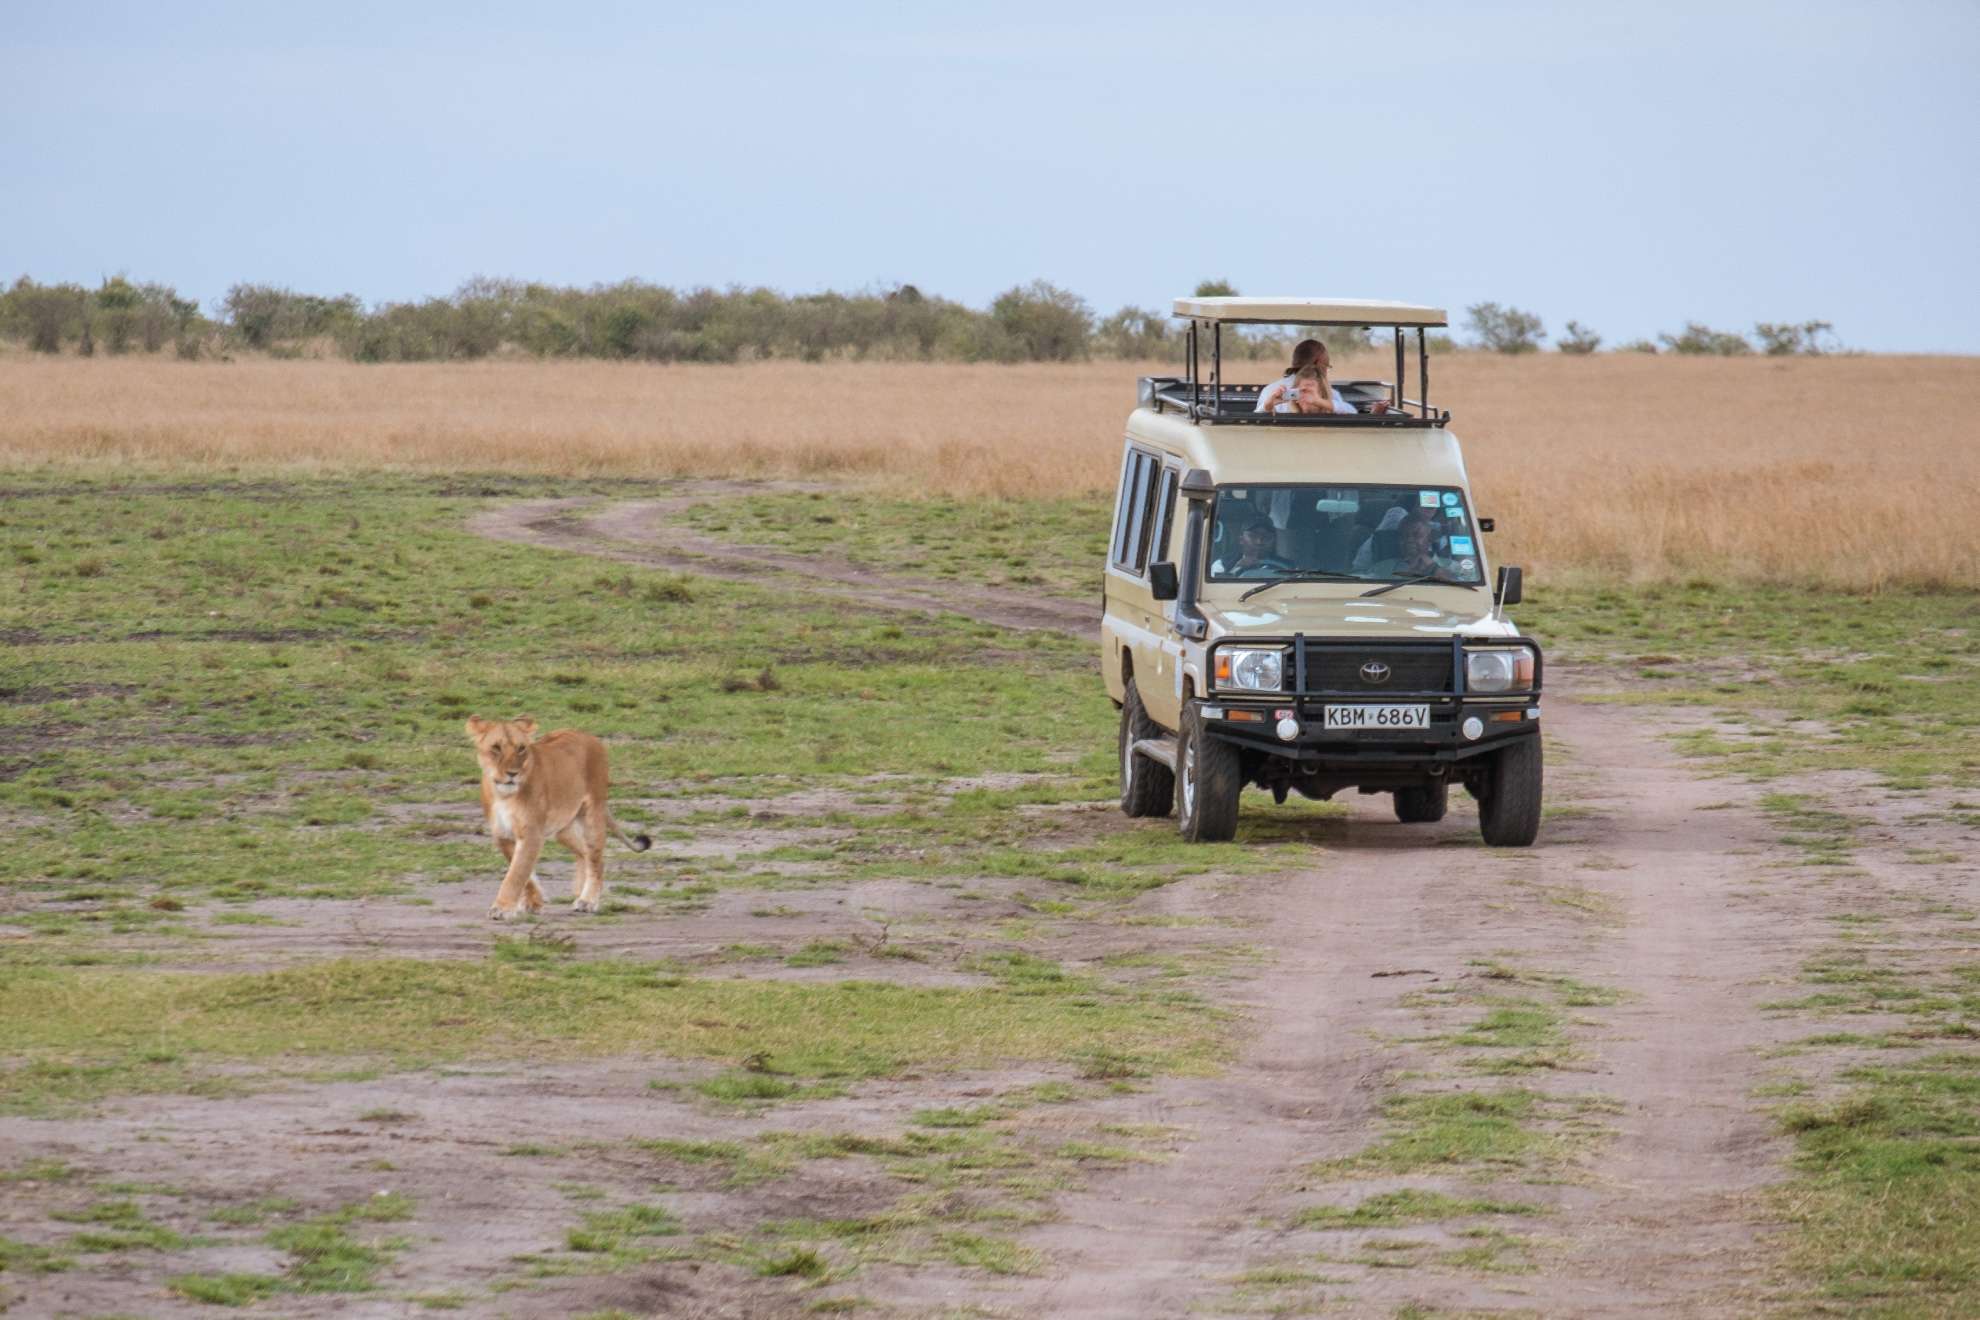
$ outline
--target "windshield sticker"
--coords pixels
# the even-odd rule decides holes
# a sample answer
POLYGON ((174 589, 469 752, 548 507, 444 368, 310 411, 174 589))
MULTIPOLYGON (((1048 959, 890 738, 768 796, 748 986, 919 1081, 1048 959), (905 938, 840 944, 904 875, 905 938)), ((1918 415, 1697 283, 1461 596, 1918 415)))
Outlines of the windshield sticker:
POLYGON ((1475 572, 1476 566, 1475 560, 1468 558, 1459 561, 1458 567, 1460 572, 1466 575, 1469 575, 1475 572))
POLYGON ((1451 536, 1450 541, 1453 552, 1460 555, 1469 555, 1474 552, 1473 541, 1469 536, 1451 536))
POLYGON ((1447 517, 1457 521, 1460 526, 1463 526, 1464 514, 1463 509, 1452 507, 1445 510, 1447 517))
POLYGON ((1447 491, 1442 494, 1442 503, 1446 506, 1455 506, 1458 502, 1458 497, 1455 492, 1447 491))
POLYGON ((1422 507, 1435 508, 1440 504, 1438 492, 1430 490, 1420 491, 1420 503, 1422 507))

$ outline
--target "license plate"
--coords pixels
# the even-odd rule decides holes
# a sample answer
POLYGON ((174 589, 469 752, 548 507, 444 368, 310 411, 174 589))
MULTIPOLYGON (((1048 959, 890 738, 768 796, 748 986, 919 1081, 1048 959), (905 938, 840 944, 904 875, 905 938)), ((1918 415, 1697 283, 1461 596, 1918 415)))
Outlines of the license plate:
POLYGON ((1324 712, 1324 728, 1329 730, 1390 729, 1428 729, 1430 722, 1428 705, 1380 705, 1365 704, 1361 705, 1328 705, 1324 712))

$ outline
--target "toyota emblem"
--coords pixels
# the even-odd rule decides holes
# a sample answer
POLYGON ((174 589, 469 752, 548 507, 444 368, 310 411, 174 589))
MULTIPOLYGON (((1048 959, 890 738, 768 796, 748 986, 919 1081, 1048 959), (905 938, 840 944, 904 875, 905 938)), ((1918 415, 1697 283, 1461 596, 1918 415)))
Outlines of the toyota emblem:
POLYGON ((1372 659, 1361 666, 1359 672, 1362 679, 1366 684, 1375 685, 1387 683, 1393 672, 1388 664, 1372 659))

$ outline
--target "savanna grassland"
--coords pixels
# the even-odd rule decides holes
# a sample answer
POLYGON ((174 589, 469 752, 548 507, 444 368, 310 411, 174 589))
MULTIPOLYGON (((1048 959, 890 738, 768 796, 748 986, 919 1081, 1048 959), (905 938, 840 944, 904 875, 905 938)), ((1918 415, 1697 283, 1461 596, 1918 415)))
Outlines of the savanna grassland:
MULTIPOLYGON (((996 366, 777 362, 735 366, 514 362, 434 366, 252 360, 208 364, 10 356, 0 371, 0 460, 14 465, 52 462, 643 477, 795 477, 872 482, 896 492, 990 498, 1089 496, 1111 492, 1135 368, 1119 363, 996 366)), ((1500 555, 1551 575, 1638 582, 1706 575, 1717 581, 1807 583, 1848 588, 1980 585, 1980 546, 1956 492, 1980 489, 1980 461, 1968 420, 1980 410, 1980 360, 1968 358, 1715 358, 1454 354, 1432 361, 1431 400, 1454 411, 1474 477, 1503 526, 1500 555)), ((1336 377, 1392 375, 1393 363, 1376 357, 1339 364, 1336 377)))
POLYGON ((1499 558, 1529 567, 1523 627, 1549 645, 1549 818, 1533 851, 1484 849, 1465 801, 1441 825, 1396 825, 1383 798, 1277 806, 1251 793, 1236 843, 1197 848, 1115 809, 1114 720, 1082 630, 1009 622, 1013 598, 1092 602, 1132 370, 1116 366, 359 366, 332 362, 0 361, 0 1159, 0 1298, 28 1314, 736 1314, 1969 1314, 1980 1294, 1980 986, 1973 955, 1980 811, 1980 573, 1956 491, 1980 486, 1958 419, 1980 393, 1980 369, 1961 359, 1457 358, 1433 363, 1432 396, 1454 409, 1499 558), (569 858, 546 852, 550 912, 525 926, 487 921, 500 861, 479 828, 469 713, 593 729, 611 745, 616 814, 655 836, 651 853, 608 852, 606 911, 583 918, 558 905, 569 858))

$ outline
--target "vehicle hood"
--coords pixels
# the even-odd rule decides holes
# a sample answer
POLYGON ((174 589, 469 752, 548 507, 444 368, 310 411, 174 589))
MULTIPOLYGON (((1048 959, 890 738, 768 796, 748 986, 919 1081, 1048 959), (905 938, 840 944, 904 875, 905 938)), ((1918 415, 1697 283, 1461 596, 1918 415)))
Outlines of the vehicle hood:
POLYGON ((1248 601, 1199 602, 1199 607, 1217 635, 1390 635, 1508 637, 1517 635, 1516 627, 1492 614, 1490 594, 1482 587, 1476 594, 1443 587, 1432 592, 1403 588, 1372 599, 1290 584, 1274 588, 1248 601), (1469 598, 1459 603, 1449 599, 1455 595, 1469 598))

